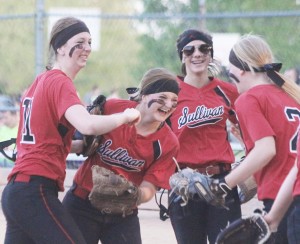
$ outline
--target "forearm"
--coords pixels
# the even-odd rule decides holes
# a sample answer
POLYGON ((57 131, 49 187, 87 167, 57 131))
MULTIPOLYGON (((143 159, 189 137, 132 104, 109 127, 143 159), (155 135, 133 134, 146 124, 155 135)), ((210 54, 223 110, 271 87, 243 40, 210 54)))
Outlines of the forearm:
POLYGON ((138 123, 140 119, 140 112, 133 108, 127 108, 124 112, 108 115, 90 115, 84 107, 80 105, 73 105, 67 109, 65 113, 65 117, 81 134, 86 135, 100 135, 105 134, 118 127, 124 124, 129 123, 138 123))
POLYGON ((241 136, 241 133, 239 128, 238 125, 239 124, 235 124, 232 122, 231 121, 230 130, 233 136, 235 136, 235 137, 239 142, 244 149, 245 146, 243 140, 241 136))
POLYGON ((239 166, 235 168, 232 172, 225 177, 225 180, 229 187, 232 188, 238 184, 246 180, 256 172, 261 169, 269 163, 272 158, 276 155, 275 142, 273 137, 266 137, 256 142, 254 147, 239 166))
POLYGON ((143 181, 139 187, 140 193, 139 199, 138 201, 138 205, 139 205, 146 202, 150 201, 156 193, 157 189, 152 183, 145 181, 143 181))
POLYGON ((266 221, 267 221, 269 225, 271 230, 276 231, 277 227, 287 211, 293 200, 293 196, 292 195, 293 191, 293 187, 297 176, 298 169, 296 165, 291 169, 291 170, 282 185, 278 193, 271 209, 269 213, 264 217, 266 221))
POLYGON ((123 113, 118 113, 120 114, 104 115, 91 115, 88 123, 77 129, 83 134, 86 135, 101 135, 109 132, 126 123, 127 123, 126 117, 125 117, 123 113))

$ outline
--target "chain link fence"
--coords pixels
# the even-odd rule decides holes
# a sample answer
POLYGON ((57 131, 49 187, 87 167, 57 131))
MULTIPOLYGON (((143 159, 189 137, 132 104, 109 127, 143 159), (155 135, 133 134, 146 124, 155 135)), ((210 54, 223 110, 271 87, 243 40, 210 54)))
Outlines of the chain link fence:
MULTIPOLYGON (((0 72, 0 93, 15 95, 21 94, 32 81, 38 72, 43 69, 47 62, 48 36, 51 21, 63 15, 71 15, 88 21, 88 26, 92 30, 93 50, 87 65, 79 74, 74 82, 82 99, 95 86, 99 86, 102 93, 107 96, 115 89, 120 97, 126 97, 124 88, 137 85, 144 72, 150 68, 160 66, 165 67, 178 74, 180 70, 180 64, 175 45, 177 37, 185 28, 203 28, 214 35, 215 55, 226 66, 226 56, 237 37, 247 33, 259 34, 265 37, 271 45, 278 60, 284 63, 283 69, 298 65, 300 61, 299 42, 300 24, 300 8, 295 1, 286 1, 279 10, 261 11, 256 10, 246 12, 236 11, 228 12, 211 4, 221 1, 206 1, 206 8, 204 13, 202 8, 186 9, 184 13, 166 11, 147 13, 142 7, 146 0, 117 0, 105 1, 91 0, 80 3, 83 1, 44 1, 38 0, 16 1, 8 1, 0 0, 1 7, 0 12, 0 55, 1 59, 0 72), (285 11, 284 6, 289 6, 285 11), (38 23, 36 18, 40 18, 38 23)), ((227 5, 233 4, 238 1, 231 0, 227 5)), ((273 0, 273 6, 278 1, 273 0)), ((176 2, 189 2, 180 0, 176 2)))

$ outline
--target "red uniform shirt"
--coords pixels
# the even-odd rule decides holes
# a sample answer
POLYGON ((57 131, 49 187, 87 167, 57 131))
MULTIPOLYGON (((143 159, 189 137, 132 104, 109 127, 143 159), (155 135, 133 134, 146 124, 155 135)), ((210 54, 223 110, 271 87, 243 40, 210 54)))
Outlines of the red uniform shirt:
POLYGON ((297 176, 294 187, 293 191, 293 195, 294 197, 300 195, 300 133, 299 135, 300 131, 299 129, 298 131, 297 148, 297 165, 298 171, 297 176))
POLYGON ((234 162, 234 156, 228 138, 226 127, 226 120, 229 119, 236 123, 236 119, 234 109, 234 103, 238 95, 236 87, 229 83, 214 78, 209 84, 201 88, 197 88, 186 83, 179 79, 181 89, 179 94, 178 105, 175 112, 172 114, 171 119, 172 128, 179 140, 180 144, 180 151, 177 159, 181 166, 188 165, 206 165, 218 162, 230 163, 234 162))
POLYGON ((247 154, 251 151, 254 146, 255 141, 268 136, 273 136, 276 144, 276 156, 262 169, 254 174, 258 187, 258 200, 269 199, 275 199, 275 198, 282 183, 294 163, 296 155, 296 147, 297 131, 299 124, 300 108, 299 104, 295 101, 281 89, 273 85, 259 85, 240 95, 236 102, 236 110, 246 149, 247 154))
POLYGON ((65 119, 64 114, 68 107, 77 104, 81 104, 72 80, 65 75, 61 70, 51 70, 39 75, 34 82, 28 89, 22 100, 20 110, 20 121, 17 140, 17 159, 14 167, 8 178, 9 180, 15 173, 19 172, 30 175, 37 175, 46 177, 55 180, 57 180, 60 190, 64 190, 63 183, 65 178, 66 158, 70 150, 71 142, 74 131, 74 127, 65 119))
MULTIPOLYGON (((122 175, 129 180, 138 186, 144 180, 150 182, 156 186, 162 188, 169 189, 169 178, 175 171, 176 166, 172 158, 177 156, 179 145, 178 140, 167 124, 154 133, 147 136, 138 135, 134 126, 127 125, 125 124, 104 135, 103 139, 95 155, 90 156, 78 170, 75 176, 75 183, 89 192, 92 188, 92 175, 91 166, 98 165, 107 168, 118 174, 122 175)), ((109 114, 121 112, 128 108, 132 108, 136 107, 137 103, 129 100, 111 99, 105 103, 104 110, 104 114, 109 114)))

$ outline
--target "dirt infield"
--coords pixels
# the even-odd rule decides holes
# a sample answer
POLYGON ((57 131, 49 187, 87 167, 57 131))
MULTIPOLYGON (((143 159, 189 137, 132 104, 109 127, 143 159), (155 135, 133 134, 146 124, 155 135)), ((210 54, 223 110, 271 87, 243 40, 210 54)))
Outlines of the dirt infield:
MULTIPOLYGON (((159 215, 159 209, 155 201, 154 197, 150 202, 143 204, 139 207, 139 215, 141 227, 141 231, 143 244, 161 243, 166 244, 176 244, 175 236, 169 218, 165 221, 160 220, 159 215)), ((260 202, 255 198, 250 201, 242 206, 242 211, 243 215, 247 215, 253 212, 253 210, 262 206, 261 202, 260 202)), ((1 197, 3 188, 6 181, 7 176, 11 169, 4 167, 0 167, 0 199, 1 197)), ((1 205, 0 207, 0 243, 4 243, 4 239, 6 224, 6 222, 2 212, 1 205)), ((65 183, 65 193, 72 184, 73 178, 75 174, 76 170, 67 170, 67 173, 65 183)), ((167 207, 167 193, 165 192, 162 196, 162 204, 167 207)), ((64 197, 64 193, 60 193, 58 198, 62 199, 64 197)), ((157 192, 157 199, 161 198, 161 192, 157 192)))
MULTIPOLYGON (((158 207, 154 198, 150 202, 141 205, 139 209, 139 215, 141 226, 142 240, 144 244, 160 243, 167 244, 176 244, 175 236, 171 226, 170 220, 163 221, 159 219, 159 214, 158 207)), ((254 199, 243 205, 242 206, 243 215, 247 215, 253 212, 253 210, 257 208, 262 206, 260 202, 255 198, 254 199)), ((5 232, 6 222, 1 209, 0 210, 0 243, 4 243, 4 238, 5 232)), ((167 197, 165 192, 162 198, 162 202, 166 207, 166 201, 167 197)), ((0 191, 0 195, 4 187, 5 186, 1 186, 0 191)), ((160 193, 157 193, 158 200, 160 196, 160 193)), ((64 194, 60 194, 60 198, 62 198, 64 194)))

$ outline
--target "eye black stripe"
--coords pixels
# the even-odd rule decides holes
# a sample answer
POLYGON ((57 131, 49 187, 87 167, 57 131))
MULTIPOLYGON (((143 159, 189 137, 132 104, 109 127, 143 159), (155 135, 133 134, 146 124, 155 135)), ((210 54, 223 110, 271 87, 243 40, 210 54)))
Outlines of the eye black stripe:
POLYGON ((233 74, 231 73, 229 73, 229 77, 235 81, 236 83, 240 83, 239 79, 233 74))

